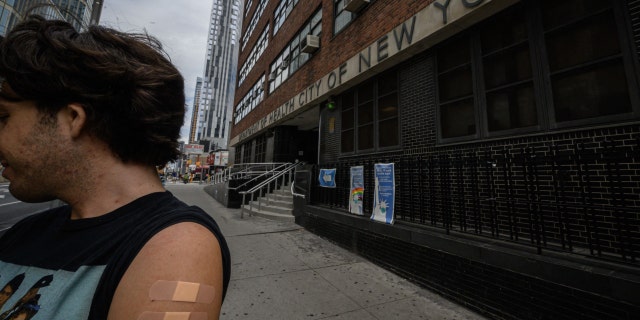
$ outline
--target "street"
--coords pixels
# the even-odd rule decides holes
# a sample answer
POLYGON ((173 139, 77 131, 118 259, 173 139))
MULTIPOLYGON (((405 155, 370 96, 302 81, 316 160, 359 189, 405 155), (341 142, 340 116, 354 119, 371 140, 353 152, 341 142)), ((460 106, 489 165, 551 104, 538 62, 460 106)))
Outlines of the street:
POLYGON ((224 207, 203 191, 204 184, 167 183, 166 188, 184 202, 201 207, 217 221, 229 245, 232 259, 231 281, 221 312, 221 319, 342 319, 347 320, 372 319, 376 320, 391 319, 483 319, 482 317, 429 291, 419 287, 404 279, 330 242, 307 231, 294 223, 275 221, 247 215, 241 220, 239 209, 229 209, 224 207))

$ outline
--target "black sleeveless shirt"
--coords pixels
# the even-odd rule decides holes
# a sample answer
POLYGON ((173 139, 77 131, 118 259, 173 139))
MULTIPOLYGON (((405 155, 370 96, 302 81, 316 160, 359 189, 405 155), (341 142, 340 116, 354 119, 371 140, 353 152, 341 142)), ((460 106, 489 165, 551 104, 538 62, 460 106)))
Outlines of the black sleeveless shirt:
POLYGON ((160 231, 172 225, 183 222, 194 222, 205 226, 216 236, 221 248, 223 263, 223 300, 228 286, 230 275, 230 253, 225 240, 215 221, 200 208, 186 205, 167 191, 146 195, 107 214, 94 218, 70 220, 71 209, 67 206, 56 208, 26 218, 15 225, 0 240, 0 320, 7 319, 21 313, 27 315, 26 319, 68 319, 106 319, 114 293, 125 271, 148 240, 160 231), (2 298, 10 293, 9 299, 2 298))

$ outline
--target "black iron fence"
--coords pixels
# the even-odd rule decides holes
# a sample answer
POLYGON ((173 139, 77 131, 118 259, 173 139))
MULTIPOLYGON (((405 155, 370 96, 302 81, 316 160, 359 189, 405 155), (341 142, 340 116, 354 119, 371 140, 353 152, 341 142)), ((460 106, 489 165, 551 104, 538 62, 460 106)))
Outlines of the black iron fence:
POLYGON ((461 232, 532 245, 540 253, 544 250, 559 250, 637 264, 640 251, 640 137, 633 140, 609 140, 559 144, 510 146, 489 146, 484 148, 435 151, 425 155, 399 155, 341 161, 316 167, 314 174, 317 180, 318 168, 336 168, 336 188, 323 188, 312 182, 311 203, 347 211, 350 188, 350 166, 364 166, 365 178, 364 212, 370 215, 373 205, 374 163, 394 163, 396 188, 395 221, 442 228, 446 233, 461 232))

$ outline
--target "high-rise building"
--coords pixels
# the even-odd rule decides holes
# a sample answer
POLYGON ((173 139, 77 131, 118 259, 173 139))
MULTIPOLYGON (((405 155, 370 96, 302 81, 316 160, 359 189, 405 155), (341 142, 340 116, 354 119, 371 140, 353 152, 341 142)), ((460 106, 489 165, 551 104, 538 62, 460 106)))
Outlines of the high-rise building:
POLYGON ((194 97, 191 122, 189 136, 189 143, 193 144, 197 143, 196 136, 197 130, 197 126, 199 122, 199 113, 201 98, 202 87, 203 81, 201 77, 197 77, 196 86, 195 90, 194 97))
MULTIPOLYGON (((296 193, 293 211, 296 223, 491 318, 518 319, 550 318, 631 319, 640 312, 640 91, 640 0, 246 0, 233 125, 230 140, 234 164, 305 161, 304 170, 298 170, 291 190, 296 193)), ((382 312, 377 318, 391 318, 382 312)))
POLYGON ((3 35, 22 19, 26 13, 38 14, 48 19, 58 19, 65 20, 72 24, 77 30, 82 30, 91 25, 98 24, 103 4, 103 0, 0 0, 0 35, 3 35))
POLYGON ((239 0, 214 0, 211 13, 204 73, 199 103, 198 117, 199 121, 195 140, 208 143, 207 150, 226 149, 228 142, 229 125, 233 107, 233 100, 235 89, 238 48, 238 29, 241 21, 239 0))

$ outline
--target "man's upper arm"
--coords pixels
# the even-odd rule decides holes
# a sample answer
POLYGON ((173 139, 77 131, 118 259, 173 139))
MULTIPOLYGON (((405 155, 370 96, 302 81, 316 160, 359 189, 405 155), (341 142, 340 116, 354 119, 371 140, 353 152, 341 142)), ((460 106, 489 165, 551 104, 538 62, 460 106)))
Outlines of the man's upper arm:
POLYGON ((218 319, 222 301, 223 279, 223 264, 219 242, 210 230, 203 226, 192 222, 184 222, 169 227, 163 230, 150 239, 133 261, 125 273, 116 289, 110 309, 108 319, 114 320, 121 319, 138 319, 143 312, 207 312, 207 319, 218 319), (199 284, 213 287, 213 302, 194 302, 152 301, 149 297, 151 286, 158 281, 179 281, 199 284))

